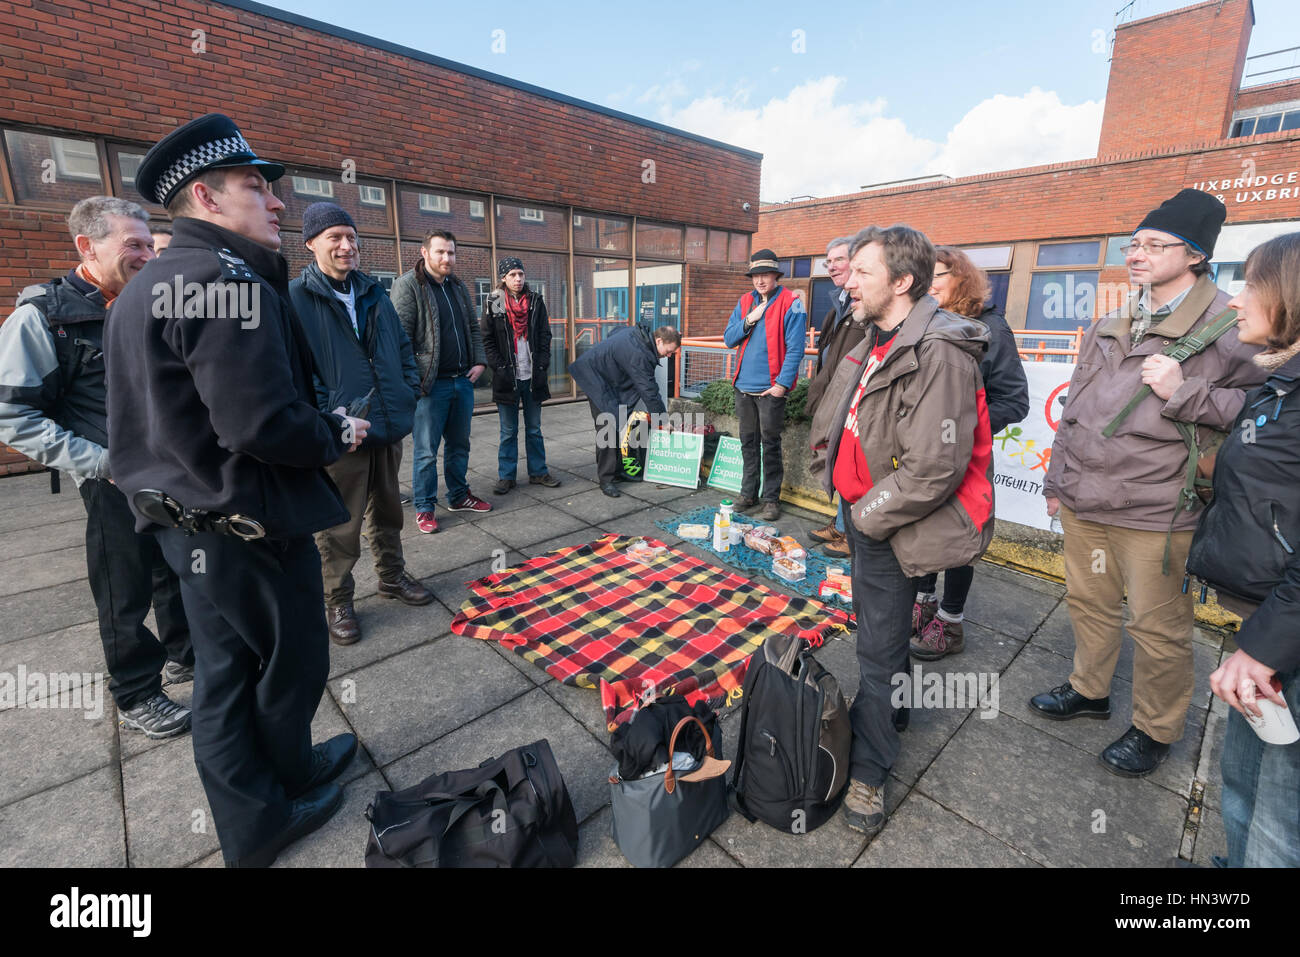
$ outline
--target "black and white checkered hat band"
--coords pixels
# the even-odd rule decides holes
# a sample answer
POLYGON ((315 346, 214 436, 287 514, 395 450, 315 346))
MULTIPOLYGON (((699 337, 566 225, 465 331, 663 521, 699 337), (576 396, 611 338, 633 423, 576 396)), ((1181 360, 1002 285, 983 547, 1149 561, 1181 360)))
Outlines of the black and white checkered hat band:
POLYGON ((171 191, 195 172, 231 156, 242 155, 250 156, 254 155, 251 147, 241 135, 231 136, 205 143, 186 153, 159 177, 155 188, 156 200, 164 204, 171 191))

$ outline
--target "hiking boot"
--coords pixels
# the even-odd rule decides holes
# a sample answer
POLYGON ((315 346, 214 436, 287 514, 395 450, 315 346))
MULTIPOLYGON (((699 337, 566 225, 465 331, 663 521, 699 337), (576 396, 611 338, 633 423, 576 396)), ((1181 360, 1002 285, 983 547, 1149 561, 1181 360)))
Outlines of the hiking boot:
POLYGON ((380 597, 387 598, 395 598, 408 605, 417 606, 427 605, 433 601, 434 597, 430 590, 407 573, 403 572, 395 581, 388 582, 381 579, 378 583, 377 590, 380 597))
POLYGON ((777 502, 765 502, 758 516, 762 521, 769 522, 778 520, 781 515, 781 511, 777 502))
POLYGON ((932 619, 936 617, 940 605, 937 596, 923 600, 914 600, 914 604, 912 616, 912 627, 910 641, 917 642, 932 619))
POLYGON ((841 534, 838 538, 824 543, 821 548, 825 554, 838 558, 849 558, 851 553, 847 537, 841 534))
POLYGON ((833 522, 824 527, 812 530, 809 534, 810 538, 819 543, 825 543, 832 542, 839 538, 843 537, 843 533, 840 533, 833 522))
POLYGON ((949 622, 936 614, 925 627, 918 638, 912 640, 909 645, 910 652, 913 657, 925 661, 938 660, 950 654, 956 654, 964 651, 964 636, 962 622, 949 622))
POLYGON ((855 779, 850 779, 849 786, 843 801, 843 813, 848 827, 870 836, 876 835, 883 828, 885 821, 885 811, 883 793, 883 785, 878 787, 869 786, 855 779))
POLYGON ((191 727, 191 710, 173 701, 163 692, 159 692, 130 708, 119 711, 119 725, 124 728, 143 732, 148 738, 155 739, 169 738, 183 733, 191 727))
POLYGON ((492 493, 496 495, 502 495, 507 493, 516 486, 516 482, 512 479, 508 479, 502 478, 497 480, 492 489, 492 493))
POLYGON ((177 662, 168 660, 162 672, 162 683, 164 687, 175 684, 180 684, 193 681, 194 677, 194 665, 187 666, 177 662))
POLYGON ((552 488, 559 487, 562 483, 557 479, 555 479, 549 472, 541 475, 529 477, 529 483, 541 485, 545 487, 552 488))
POLYGON ((439 529, 433 510, 427 511, 417 512, 416 519, 416 524, 419 531, 426 534, 437 533, 439 529))
POLYGON ((336 644, 345 646, 356 643, 361 637, 360 626, 351 602, 342 605, 326 607, 327 627, 330 639, 336 644))
POLYGON ((465 496, 455 503, 448 505, 449 511, 469 511, 481 513, 491 512, 492 506, 488 503, 467 492, 465 496))

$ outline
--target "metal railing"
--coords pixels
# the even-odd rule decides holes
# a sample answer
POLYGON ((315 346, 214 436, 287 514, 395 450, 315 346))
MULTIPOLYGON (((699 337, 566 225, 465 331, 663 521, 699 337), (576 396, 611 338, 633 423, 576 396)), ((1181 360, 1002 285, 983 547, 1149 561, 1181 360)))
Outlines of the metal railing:
MULTIPOLYGON (((697 397, 705 386, 714 381, 731 380, 735 373, 736 349, 724 346, 721 335, 700 337, 683 337, 678 362, 678 395, 687 398, 697 397)), ((1074 362, 1085 330, 1081 328, 1076 330, 1013 330, 1022 361, 1074 362)), ((799 378, 810 377, 815 369, 817 352, 816 331, 809 333, 805 355, 799 371, 799 378)))

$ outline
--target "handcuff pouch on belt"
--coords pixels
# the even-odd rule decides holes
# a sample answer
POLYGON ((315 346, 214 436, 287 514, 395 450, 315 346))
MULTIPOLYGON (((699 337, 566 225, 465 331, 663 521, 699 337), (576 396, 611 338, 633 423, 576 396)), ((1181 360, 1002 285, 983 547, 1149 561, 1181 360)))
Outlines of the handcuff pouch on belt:
POLYGON ((202 509, 188 509, 165 493, 154 489, 142 489, 133 496, 133 502, 137 510, 152 522, 168 528, 180 528, 190 535, 200 532, 210 532, 229 535, 248 541, 265 537, 265 530, 259 521, 237 514, 228 516, 202 509))

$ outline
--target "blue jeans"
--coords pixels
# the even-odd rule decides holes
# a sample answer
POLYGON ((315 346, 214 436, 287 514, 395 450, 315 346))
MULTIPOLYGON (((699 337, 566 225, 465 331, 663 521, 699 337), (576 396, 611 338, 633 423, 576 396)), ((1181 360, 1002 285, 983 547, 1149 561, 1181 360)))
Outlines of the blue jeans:
POLYGON ((544 443, 540 426, 541 404, 532 394, 532 380, 516 380, 516 400, 514 404, 497 402, 500 420, 500 438, 498 468, 499 479, 515 480, 517 476, 518 446, 518 410, 522 404, 525 427, 525 442, 528 473, 531 478, 547 474, 544 443))
MULTIPOLYGON (((1255 733, 1244 718, 1234 709, 1230 713, 1221 765, 1223 780, 1222 814, 1228 845, 1228 867, 1300 867, 1300 751, 1300 741, 1284 746, 1264 743, 1255 733)), ((1289 673, 1279 673, 1283 695, 1294 718, 1300 724, 1300 668, 1289 673)))
POLYGON ((437 499, 438 477, 436 459, 439 443, 443 443, 443 462, 449 505, 459 501, 468 494, 467 472, 470 444, 470 432, 475 399, 473 385, 467 377, 436 379, 429 394, 418 399, 413 424, 413 458, 412 501, 416 512, 432 512, 437 499))
POLYGON ((835 527, 841 534, 845 534, 845 505, 837 492, 834 497, 838 504, 836 506, 835 527))

